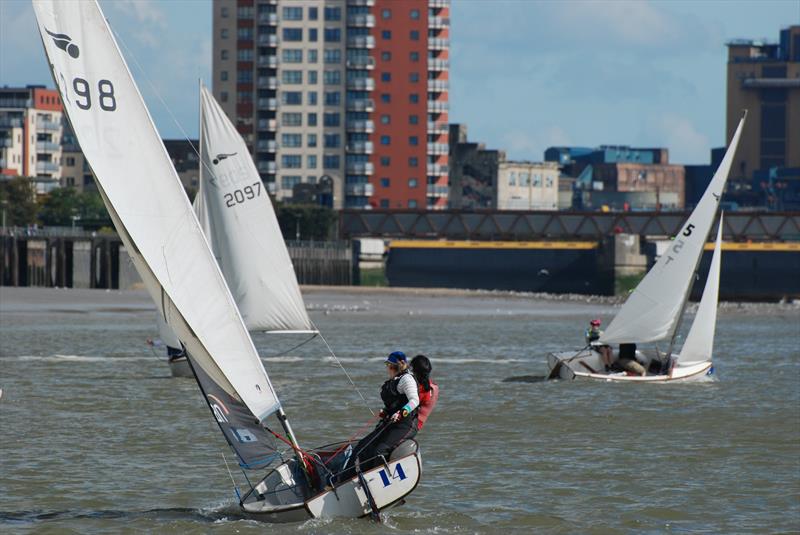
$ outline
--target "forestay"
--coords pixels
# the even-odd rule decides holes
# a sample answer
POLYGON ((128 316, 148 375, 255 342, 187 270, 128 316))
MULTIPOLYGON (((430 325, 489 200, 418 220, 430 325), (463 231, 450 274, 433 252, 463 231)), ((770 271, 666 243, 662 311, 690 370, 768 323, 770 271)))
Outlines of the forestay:
POLYGON ((280 408, 274 391, 164 147, 97 2, 65 2, 54 0, 33 0, 34 7, 41 36, 65 110, 82 149, 96 176, 99 190, 123 242, 151 296, 192 357, 192 364, 200 369, 231 398, 241 400, 257 420, 262 420, 280 408))
POLYGON ((698 309, 681 351, 679 358, 682 364, 690 362, 711 360, 712 356, 716 322, 721 264, 721 250, 723 223, 723 218, 721 214, 713 253, 706 282, 698 309))
POLYGON ((612 321, 600 340, 604 343, 642 343, 658 341, 671 336, 681 313, 689 286, 694 279, 694 271, 713 223, 744 124, 744 116, 738 126, 722 161, 704 194, 669 248, 659 259, 636 288, 612 321))
POLYGON ((201 149, 200 188, 194 204, 197 215, 244 320, 249 330, 282 331, 312 331, 313 327, 306 312, 293 267, 271 202, 243 139, 214 98, 205 87, 201 87, 201 149))

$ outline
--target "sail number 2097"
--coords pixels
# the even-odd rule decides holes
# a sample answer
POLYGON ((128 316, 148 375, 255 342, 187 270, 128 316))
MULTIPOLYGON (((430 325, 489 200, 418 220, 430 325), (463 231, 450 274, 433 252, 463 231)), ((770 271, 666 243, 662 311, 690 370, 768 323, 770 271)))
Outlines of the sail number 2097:
POLYGON ((262 186, 261 182, 257 182, 253 184, 233 191, 233 192, 224 194, 225 203, 227 207, 233 207, 237 204, 241 204, 260 195, 262 186))

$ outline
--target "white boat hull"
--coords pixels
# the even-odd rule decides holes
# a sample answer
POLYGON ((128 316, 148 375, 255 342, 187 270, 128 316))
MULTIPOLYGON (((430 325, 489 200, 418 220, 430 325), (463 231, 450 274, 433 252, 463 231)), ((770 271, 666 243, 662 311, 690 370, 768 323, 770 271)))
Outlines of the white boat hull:
POLYGON ((592 380, 641 383, 692 382, 704 381, 714 373, 714 368, 711 360, 697 362, 681 363, 679 358, 668 374, 648 374, 644 376, 632 375, 625 372, 605 372, 603 364, 598 353, 588 350, 583 350, 576 353, 570 352, 548 354, 548 375, 552 378, 567 380, 592 380))
MULTIPOLYGON (((298 484, 286 469, 282 480, 268 476, 262 483, 266 483, 262 499, 257 502, 247 496, 241 506, 243 511, 256 520, 281 523, 302 521, 313 518, 334 518, 339 517, 358 518, 367 516, 374 512, 358 476, 351 478, 301 501, 296 495, 298 484)), ((421 476, 421 457, 418 451, 413 452, 363 472, 363 478, 366 483, 377 513, 403 501, 416 488, 421 476)), ((294 461, 289 461, 275 470, 274 475, 284 466, 290 466, 294 461)))
POLYGON ((188 361, 187 357, 182 357, 175 359, 170 359, 168 363, 172 377, 194 378, 194 375, 188 361))

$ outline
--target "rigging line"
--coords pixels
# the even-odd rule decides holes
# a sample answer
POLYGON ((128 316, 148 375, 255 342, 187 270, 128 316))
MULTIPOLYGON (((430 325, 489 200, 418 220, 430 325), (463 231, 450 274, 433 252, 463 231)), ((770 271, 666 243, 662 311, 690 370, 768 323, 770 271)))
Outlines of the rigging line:
POLYGON ((222 457, 231 480, 236 494, 239 501, 241 501, 241 497, 240 492, 233 477, 225 456, 223 452, 221 452, 222 457))
POLYGON ((290 352, 295 350, 310 342, 320 334, 317 332, 312 335, 311 337, 300 343, 280 353, 273 355, 267 355, 263 358, 274 358, 284 356, 290 352))
POLYGON ((330 354, 344 373, 350 383, 359 395, 372 416, 375 416, 375 413, 370 406, 362 392, 356 385, 350 375, 336 355, 331 347, 325 337, 313 321, 309 319, 309 320, 316 331, 317 330, 321 339, 327 348, 330 354))

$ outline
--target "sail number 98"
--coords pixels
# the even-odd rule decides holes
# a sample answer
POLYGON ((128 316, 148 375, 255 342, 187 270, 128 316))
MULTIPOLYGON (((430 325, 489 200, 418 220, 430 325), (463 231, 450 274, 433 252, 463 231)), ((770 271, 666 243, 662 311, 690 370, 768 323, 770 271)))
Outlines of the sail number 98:
POLYGON ((257 182, 249 186, 245 186, 244 188, 238 189, 224 195, 225 203, 227 207, 233 207, 237 204, 241 204, 260 195, 262 186, 261 182, 257 182))
MULTIPOLYGON (((98 103, 101 109, 105 111, 116 111, 116 101, 112 82, 103 78, 98 83, 98 103)), ((73 81, 73 89, 77 96, 75 102, 78 107, 84 110, 90 109, 92 105, 92 94, 90 85, 84 78, 75 78, 73 81)))

